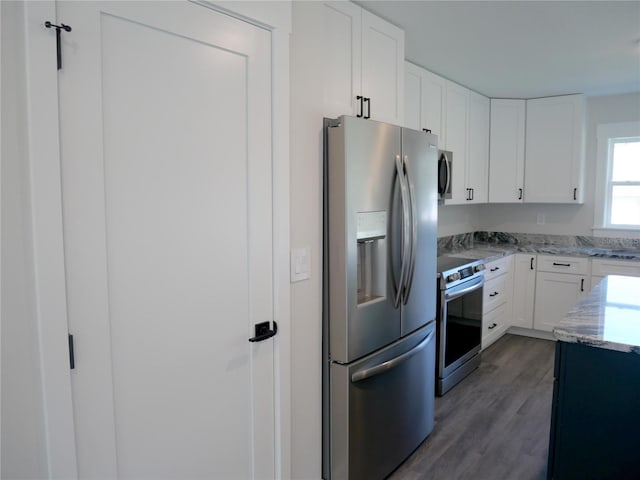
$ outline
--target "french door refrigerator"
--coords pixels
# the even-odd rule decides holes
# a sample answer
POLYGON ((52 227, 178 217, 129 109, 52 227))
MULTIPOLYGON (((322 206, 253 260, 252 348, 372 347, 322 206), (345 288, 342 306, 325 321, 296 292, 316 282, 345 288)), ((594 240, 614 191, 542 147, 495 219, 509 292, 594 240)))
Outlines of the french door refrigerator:
POLYGON ((323 477, 327 480, 383 479, 417 448, 433 429, 434 417, 437 221, 437 137, 431 134, 365 119, 344 116, 325 120, 323 331, 323 477))

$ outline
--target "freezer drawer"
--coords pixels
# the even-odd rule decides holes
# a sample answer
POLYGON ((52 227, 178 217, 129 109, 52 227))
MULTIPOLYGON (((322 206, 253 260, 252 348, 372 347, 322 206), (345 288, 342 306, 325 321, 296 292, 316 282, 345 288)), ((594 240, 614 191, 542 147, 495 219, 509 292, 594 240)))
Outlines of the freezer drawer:
POLYGON ((431 322, 420 330, 361 360, 348 365, 331 364, 331 416, 330 453, 331 475, 325 474, 325 478, 333 480, 383 479, 406 459, 434 429, 435 341, 435 322, 431 322))

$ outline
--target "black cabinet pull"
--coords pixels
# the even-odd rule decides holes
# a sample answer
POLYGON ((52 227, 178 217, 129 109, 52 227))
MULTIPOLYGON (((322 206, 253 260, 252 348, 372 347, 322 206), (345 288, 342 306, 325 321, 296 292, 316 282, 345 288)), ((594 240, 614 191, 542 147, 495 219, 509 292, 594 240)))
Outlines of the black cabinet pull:
POLYGON ((572 265, 569 263, 561 263, 553 262, 554 267, 555 266, 560 266, 569 267, 572 265))
POLYGON ((363 101, 367 103, 367 115, 363 117, 366 119, 370 119, 371 117, 371 100, 369 97, 365 97, 363 101))
POLYGON ((490 330, 496 327, 497 325, 496 323, 492 323, 488 328, 490 330))
POLYGON ((356 115, 357 118, 362 118, 363 116, 363 96, 359 95, 355 98, 360 102, 360 110, 359 114, 356 115))
POLYGON ((75 369, 75 364, 74 343, 74 339, 72 334, 68 334, 68 345, 69 351, 70 369, 75 369))
POLYGON ((490 272, 492 272, 496 271, 500 269, 499 267, 494 267, 490 269, 490 272))
POLYGON ((530 269, 533 270, 534 268, 534 264, 533 266, 534 261, 534 257, 531 257, 530 262, 530 269))
POLYGON ((273 330, 269 330, 269 322, 268 321, 255 324, 255 336, 249 339, 250 342, 259 342, 267 339, 272 337, 276 335, 278 330, 277 323, 273 320, 273 330))
POLYGON ((577 200, 577 188, 574 188, 573 191, 573 200, 577 200))
POLYGON ((580 291, 583 292, 584 292, 584 279, 585 278, 581 279, 581 284, 580 291))
POLYGON ((493 297, 499 295, 499 292, 494 292, 488 295, 491 297, 493 297))
POLYGON ((427 133, 432 133, 432 130, 430 129, 423 128, 422 130, 427 133))
POLYGON ((518 199, 521 200, 522 200, 523 196, 523 189, 521 188, 517 189, 519 190, 519 194, 518 199))

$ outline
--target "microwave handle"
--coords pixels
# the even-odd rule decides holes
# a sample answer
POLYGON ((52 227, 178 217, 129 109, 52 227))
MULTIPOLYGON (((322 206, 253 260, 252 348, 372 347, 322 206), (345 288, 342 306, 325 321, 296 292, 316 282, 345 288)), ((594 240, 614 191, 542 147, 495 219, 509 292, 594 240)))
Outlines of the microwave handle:
POLYGON ((443 197, 449 190, 451 182, 451 169, 449 160, 446 153, 442 152, 439 161, 439 171, 441 166, 443 163, 445 168, 446 174, 445 178, 444 186, 441 185, 438 179, 438 193, 443 197))

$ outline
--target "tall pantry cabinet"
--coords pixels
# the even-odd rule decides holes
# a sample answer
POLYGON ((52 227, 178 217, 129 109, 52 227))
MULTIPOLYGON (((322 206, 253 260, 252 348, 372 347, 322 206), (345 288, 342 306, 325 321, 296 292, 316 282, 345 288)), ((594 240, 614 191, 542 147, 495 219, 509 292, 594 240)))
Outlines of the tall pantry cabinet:
POLYGON ((323 70, 324 74, 324 115, 331 117, 343 115, 354 115, 399 125, 404 122, 404 31, 350 2, 322 2, 322 16, 318 20, 323 22, 323 38, 319 40, 324 48, 323 70))

